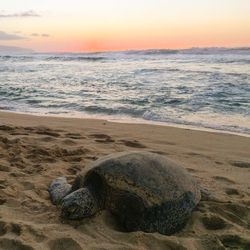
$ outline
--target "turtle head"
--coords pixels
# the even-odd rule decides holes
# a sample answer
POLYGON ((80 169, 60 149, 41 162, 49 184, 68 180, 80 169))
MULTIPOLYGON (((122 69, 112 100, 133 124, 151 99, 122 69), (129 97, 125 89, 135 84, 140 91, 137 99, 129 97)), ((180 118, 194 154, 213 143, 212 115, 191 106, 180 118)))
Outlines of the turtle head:
POLYGON ((64 197, 62 204, 62 216, 69 219, 80 219, 92 216, 93 215, 98 211, 98 205, 96 201, 94 196, 91 193, 88 188, 82 188, 75 191, 64 197))
POLYGON ((52 181, 49 186, 48 191, 50 195, 50 198, 52 202, 54 205, 60 205, 64 197, 70 193, 71 189, 71 185, 67 183, 67 181, 65 177, 59 177, 52 181))

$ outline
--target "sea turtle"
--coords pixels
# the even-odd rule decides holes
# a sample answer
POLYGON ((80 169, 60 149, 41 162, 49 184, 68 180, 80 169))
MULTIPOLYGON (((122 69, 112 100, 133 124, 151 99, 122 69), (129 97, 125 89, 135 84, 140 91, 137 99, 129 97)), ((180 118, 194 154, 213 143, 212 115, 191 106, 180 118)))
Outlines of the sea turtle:
POLYGON ((164 157, 160 155, 147 152, 124 152, 107 156, 100 159, 95 162, 76 177, 71 187, 66 182, 65 178, 59 177, 50 184, 49 191, 51 199, 53 203, 62 205, 62 216, 69 219, 80 219, 89 217, 104 209, 108 210, 115 215, 121 225, 127 231, 134 231, 157 232, 168 235, 172 234, 180 230, 185 224, 190 216, 192 211, 196 206, 200 200, 200 191, 194 180, 184 168, 164 157))

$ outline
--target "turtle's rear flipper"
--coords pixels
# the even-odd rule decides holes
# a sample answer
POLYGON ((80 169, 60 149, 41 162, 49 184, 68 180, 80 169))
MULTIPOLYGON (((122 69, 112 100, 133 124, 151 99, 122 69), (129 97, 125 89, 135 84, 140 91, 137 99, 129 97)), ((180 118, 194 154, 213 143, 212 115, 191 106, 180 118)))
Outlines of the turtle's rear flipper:
POLYGON ((54 205, 60 205, 64 197, 70 193, 71 189, 71 185, 67 183, 67 181, 65 177, 59 177, 52 181, 50 185, 49 186, 48 191, 50 195, 50 198, 52 202, 54 205))

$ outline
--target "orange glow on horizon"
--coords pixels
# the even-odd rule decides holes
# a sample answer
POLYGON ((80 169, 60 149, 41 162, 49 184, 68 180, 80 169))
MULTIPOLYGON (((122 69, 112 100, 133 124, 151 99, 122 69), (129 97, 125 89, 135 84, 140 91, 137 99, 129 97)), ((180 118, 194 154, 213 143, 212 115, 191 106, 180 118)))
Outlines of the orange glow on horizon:
MULTIPOLYGON (((250 0, 178 0, 174 1, 162 0, 102 0, 88 0, 84 1, 72 0, 70 4, 65 0, 44 0, 42 1, 29 1, 29 9, 33 9, 41 16, 22 18, 2 18, 0 31, 13 35, 17 31, 20 39, 7 40, 0 37, 0 44, 5 45, 30 48, 42 52, 55 51, 53 52, 103 51, 143 49, 177 49, 195 47, 235 47, 250 46, 250 0), (40 35, 44 33, 50 35, 46 37, 40 35), (31 36, 37 33, 41 36, 31 36)), ((24 11, 20 0, 3 1, 1 7, 7 13, 18 13, 24 11)))

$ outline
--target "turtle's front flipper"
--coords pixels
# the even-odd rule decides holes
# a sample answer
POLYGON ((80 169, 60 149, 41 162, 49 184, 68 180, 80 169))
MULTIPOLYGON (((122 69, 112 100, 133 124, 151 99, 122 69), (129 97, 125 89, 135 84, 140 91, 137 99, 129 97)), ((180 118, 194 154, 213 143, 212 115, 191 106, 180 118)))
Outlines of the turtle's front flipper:
POLYGON ((50 198, 53 204, 55 205, 59 205, 62 201, 64 197, 70 193, 71 189, 71 185, 67 183, 67 181, 65 177, 59 177, 52 181, 50 185, 49 186, 48 191, 50 195, 50 198))
POLYGON ((98 209, 98 205, 94 197, 91 193, 87 187, 86 188, 82 188, 75 191, 66 196, 63 200, 62 205, 62 216, 68 219, 81 219, 92 216, 97 213, 98 209))

